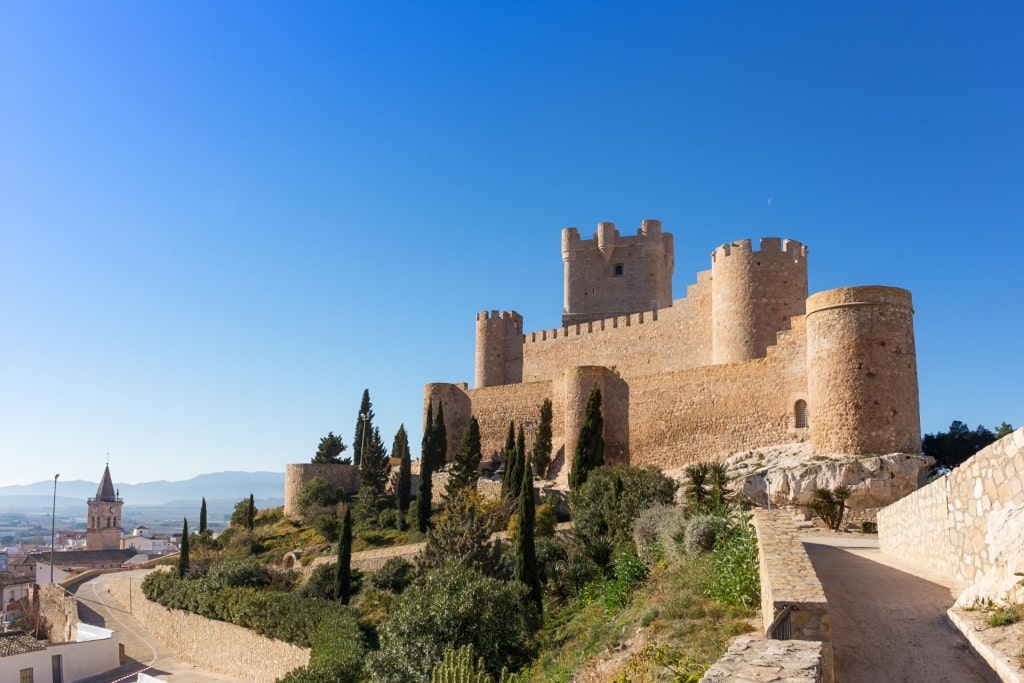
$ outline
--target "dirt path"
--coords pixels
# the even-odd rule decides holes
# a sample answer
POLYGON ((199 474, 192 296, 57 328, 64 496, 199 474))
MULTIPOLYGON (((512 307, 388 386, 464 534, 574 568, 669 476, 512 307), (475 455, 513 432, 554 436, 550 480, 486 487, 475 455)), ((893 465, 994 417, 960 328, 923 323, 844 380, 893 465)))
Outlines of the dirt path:
POLYGON ((997 683, 999 679, 970 650, 966 641, 947 619, 946 610, 954 603, 950 588, 881 563, 880 552, 853 541, 857 549, 843 549, 841 540, 805 539, 805 546, 828 601, 834 655, 835 679, 837 683, 919 683, 997 683))

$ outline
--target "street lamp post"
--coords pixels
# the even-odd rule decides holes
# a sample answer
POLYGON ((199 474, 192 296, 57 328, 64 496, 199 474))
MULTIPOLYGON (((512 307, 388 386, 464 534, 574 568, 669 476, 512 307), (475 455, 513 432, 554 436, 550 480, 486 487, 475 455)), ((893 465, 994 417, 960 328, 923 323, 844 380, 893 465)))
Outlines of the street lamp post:
POLYGON ((55 538, 55 505, 57 481, 60 475, 57 473, 54 478, 53 504, 51 518, 51 547, 50 570, 50 583, 53 584, 54 580, 54 560, 55 538))

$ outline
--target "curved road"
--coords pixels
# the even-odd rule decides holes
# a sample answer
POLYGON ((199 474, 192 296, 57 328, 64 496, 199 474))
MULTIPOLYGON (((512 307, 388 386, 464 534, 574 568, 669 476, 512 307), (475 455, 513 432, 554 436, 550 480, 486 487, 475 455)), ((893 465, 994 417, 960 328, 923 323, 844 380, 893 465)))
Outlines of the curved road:
MULTIPOLYGON (((101 575, 70 588, 78 602, 79 621, 116 631, 124 647, 126 662, 119 668, 80 681, 80 683, 107 683, 135 681, 140 670, 157 679, 182 683, 200 683, 206 681, 215 681, 227 683, 246 683, 245 680, 198 669, 178 659, 170 649, 142 627, 136 619, 121 606, 108 592, 109 575, 101 575)), ((133 578, 142 579, 149 570, 125 572, 133 578)))
POLYGON ((949 587, 935 583, 936 576, 921 577, 898 568, 878 550, 877 541, 845 536, 821 537, 804 536, 804 545, 827 598, 833 647, 835 679, 836 683, 942 683, 998 683, 999 679, 970 649, 965 639, 948 620, 946 612, 954 600, 949 587))

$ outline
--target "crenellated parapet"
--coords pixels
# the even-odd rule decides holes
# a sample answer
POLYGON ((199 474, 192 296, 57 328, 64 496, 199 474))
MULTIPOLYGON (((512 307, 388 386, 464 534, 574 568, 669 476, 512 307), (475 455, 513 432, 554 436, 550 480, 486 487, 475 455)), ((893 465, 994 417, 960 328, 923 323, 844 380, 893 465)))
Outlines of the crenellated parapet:
POLYGON ((579 231, 573 227, 562 230, 562 257, 564 265, 564 301, 562 323, 566 325, 672 306, 672 277, 674 266, 673 235, 662 232, 660 221, 648 219, 643 221, 635 236, 623 237, 611 222, 599 223, 592 239, 581 239, 579 231))
POLYGON ((778 332, 788 329, 792 318, 803 314, 808 291, 807 276, 807 247, 790 239, 761 238, 759 250, 753 250, 751 240, 746 239, 719 246, 712 254, 712 328, 713 360, 715 364, 742 362, 765 356, 768 347, 774 344, 778 332))

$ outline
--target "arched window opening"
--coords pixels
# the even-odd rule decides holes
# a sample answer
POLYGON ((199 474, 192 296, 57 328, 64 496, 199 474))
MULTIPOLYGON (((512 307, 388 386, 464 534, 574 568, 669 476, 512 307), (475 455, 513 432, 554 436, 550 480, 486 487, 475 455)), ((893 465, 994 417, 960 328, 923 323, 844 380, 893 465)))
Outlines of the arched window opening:
POLYGON ((808 425, 808 410, 806 401, 801 399, 796 401, 794 408, 795 420, 795 428, 806 428, 808 425))

